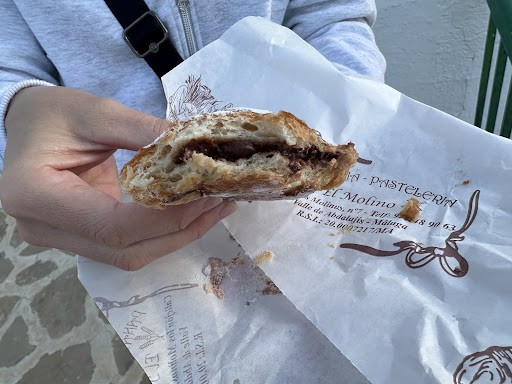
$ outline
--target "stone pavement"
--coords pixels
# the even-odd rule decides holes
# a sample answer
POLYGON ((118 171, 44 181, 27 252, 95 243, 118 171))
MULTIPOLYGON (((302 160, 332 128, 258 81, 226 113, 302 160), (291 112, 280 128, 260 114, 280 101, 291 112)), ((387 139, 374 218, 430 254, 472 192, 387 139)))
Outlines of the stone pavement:
POLYGON ((61 251, 31 246, 23 242, 15 226, 15 220, 0 210, 0 384, 47 384, 82 384, 95 383, 150 384, 148 378, 89 296, 77 278, 75 256, 61 251))

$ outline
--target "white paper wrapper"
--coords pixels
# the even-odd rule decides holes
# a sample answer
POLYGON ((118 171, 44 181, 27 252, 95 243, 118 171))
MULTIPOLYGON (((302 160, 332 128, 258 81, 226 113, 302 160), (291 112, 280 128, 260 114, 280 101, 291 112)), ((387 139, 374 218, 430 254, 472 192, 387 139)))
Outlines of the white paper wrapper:
MULTIPOLYGON (((490 134, 404 96, 385 85, 362 78, 345 77, 309 45, 287 29, 258 18, 247 18, 236 24, 217 41, 206 47, 162 78, 168 101, 168 119, 173 119, 240 106, 274 111, 286 110, 300 117, 332 143, 354 142, 361 158, 342 187, 295 201, 240 203, 240 210, 226 221, 229 230, 252 258, 268 249, 276 255, 273 261, 260 266, 290 300, 373 383, 429 383, 512 382, 512 236, 512 142, 490 134), (410 197, 418 199, 421 210, 420 219, 412 224, 396 216, 410 197)), ((315 382, 361 382, 364 378, 348 368, 344 358, 281 296, 259 297, 250 317, 243 306, 258 274, 253 270, 235 284, 243 295, 229 294, 221 301, 201 291, 204 279, 200 271, 210 257, 218 257, 226 243, 218 229, 199 242, 136 273, 126 273, 91 262, 79 264, 81 280, 93 297, 108 297, 110 301, 145 295, 168 285, 197 283, 198 287, 172 292, 173 305, 180 308, 180 327, 189 327, 189 336, 204 331, 211 353, 206 361, 209 382, 315 382), (285 341, 288 322, 297 326, 291 331, 298 339, 285 341), (269 333, 253 332, 259 327, 255 315, 270 328, 269 333), (286 350, 295 351, 292 358, 286 355, 286 350), (197 318, 211 316, 209 323, 197 318), (279 324, 280 319, 286 319, 286 327, 279 324), (98 286, 98 274, 104 277, 98 286)), ((167 336, 165 292, 132 306, 109 311, 109 319, 121 336, 133 310, 145 312, 145 327, 164 337, 150 346, 162 358, 172 344, 167 336)), ((144 368, 144 354, 130 343, 129 347, 144 368)), ((169 382, 173 372, 160 369, 159 374, 169 382)), ((200 383, 202 371, 192 378, 200 383)), ((137 329, 143 337, 149 332, 137 329)))
POLYGON ((347 383, 369 383, 326 337, 321 333, 281 294, 263 294, 268 285, 268 278, 244 254, 241 247, 230 236, 221 223, 200 240, 182 250, 158 260, 138 272, 127 272, 83 258, 79 259, 79 278, 153 383, 298 383, 335 382, 340 379, 347 383), (209 282, 208 272, 209 258, 219 258, 228 264, 229 274, 222 283, 223 300, 205 292, 204 285, 209 282))

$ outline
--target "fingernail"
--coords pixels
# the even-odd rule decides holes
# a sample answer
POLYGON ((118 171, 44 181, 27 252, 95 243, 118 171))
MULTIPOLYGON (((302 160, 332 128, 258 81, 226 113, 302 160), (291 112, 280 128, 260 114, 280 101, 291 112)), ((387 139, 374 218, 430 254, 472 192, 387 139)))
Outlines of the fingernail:
POLYGON ((203 211, 208 211, 219 205, 219 204, 223 202, 223 199, 218 197, 214 197, 210 198, 206 198, 203 207, 203 211))
POLYGON ((235 202, 229 201, 230 202, 226 202, 224 206, 219 213, 219 219, 221 220, 227 217, 237 211, 238 207, 235 202))

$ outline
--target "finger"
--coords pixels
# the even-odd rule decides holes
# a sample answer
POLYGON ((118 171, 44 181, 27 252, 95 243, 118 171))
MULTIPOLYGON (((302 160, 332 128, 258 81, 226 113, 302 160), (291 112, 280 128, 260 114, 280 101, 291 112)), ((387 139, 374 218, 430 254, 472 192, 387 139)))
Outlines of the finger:
POLYGON ((219 205, 224 201, 220 198, 205 198, 185 204, 177 206, 170 206, 163 210, 157 210, 150 208, 144 207, 136 203, 122 203, 116 205, 114 216, 104 219, 109 220, 104 226, 101 232, 97 234, 96 239, 112 247, 122 247, 147 239, 174 233, 178 232, 186 228, 199 217, 204 213, 209 211, 219 205))
MULTIPOLYGON (((17 227, 21 237, 27 243, 35 246, 58 249, 71 252, 89 259, 106 264, 113 265, 115 260, 120 260, 126 257, 126 261, 131 258, 127 250, 112 248, 58 228, 37 220, 27 219, 17 219, 17 227)), ((138 265, 143 265, 137 262, 138 265)))
MULTIPOLYGON (((21 115, 25 117, 24 123, 33 126, 40 124, 41 116, 45 117, 46 121, 52 123, 55 133, 60 130, 70 131, 79 142, 86 140, 97 143, 104 148, 120 148, 136 150, 150 143, 163 132, 168 130, 169 122, 131 109, 112 99, 99 97, 80 90, 63 87, 31 87, 19 93, 10 106, 8 116, 21 115), (31 113, 22 112, 28 105, 31 109, 31 113)), ((39 130, 40 135, 48 135, 47 130, 39 130)), ((11 135, 20 130, 12 130, 11 135)), ((65 144, 69 147, 69 143, 65 144)))
POLYGON ((146 239, 160 236, 182 230, 203 213, 217 206, 223 201, 219 198, 212 198, 200 199, 187 204, 176 206, 170 206, 163 210, 148 208, 135 203, 122 203, 111 196, 91 187, 71 172, 65 171, 56 171, 46 167, 40 174, 30 178, 30 182, 36 185, 17 187, 11 196, 7 196, 5 200, 10 202, 8 214, 18 218, 41 219, 55 227, 60 228, 111 247, 120 248, 146 239), (34 199, 32 195, 23 191, 38 190, 38 198, 34 199))
POLYGON ((116 200, 121 201, 121 189, 117 182, 117 166, 114 157, 110 156, 105 160, 92 165, 77 167, 70 170, 92 187, 108 194, 116 199, 116 200))
POLYGON ((151 262, 165 255, 175 252, 201 237, 223 218, 236 211, 236 205, 231 202, 226 202, 203 214, 193 222, 185 229, 173 234, 145 240, 128 246, 124 248, 112 248, 36 220, 26 219, 18 219, 17 224, 20 234, 24 240, 30 244, 43 247, 51 247, 69 251, 96 261, 116 266, 122 269, 132 271, 140 269, 151 262))
POLYGON ((71 252, 89 259, 103 263, 113 265, 115 260, 121 259, 125 257, 129 258, 128 252, 123 249, 112 248, 58 228, 37 220, 27 219, 17 219, 17 227, 21 237, 27 243, 35 246, 58 249, 71 252))
POLYGON ((142 241, 131 245, 126 248, 127 253, 122 253, 113 261, 113 265, 126 270, 137 270, 157 259, 163 256, 174 252, 201 238, 221 220, 233 213, 237 210, 237 205, 233 202, 225 202, 203 214, 195 220, 186 228, 180 231, 160 237, 142 241))
POLYGON ((115 100, 107 98, 100 98, 92 96, 89 101, 95 114, 90 113, 90 109, 82 109, 79 119, 72 124, 72 131, 79 136, 109 147, 136 150, 151 143, 161 134, 169 129, 169 121, 152 116, 135 110, 125 106, 115 100))

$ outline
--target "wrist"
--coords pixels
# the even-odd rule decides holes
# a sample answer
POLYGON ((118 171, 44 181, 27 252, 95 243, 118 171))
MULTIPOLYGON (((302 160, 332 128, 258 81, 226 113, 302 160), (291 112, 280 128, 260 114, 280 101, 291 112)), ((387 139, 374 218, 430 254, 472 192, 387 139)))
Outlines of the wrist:
POLYGON ((5 91, 0 100, 0 143, 1 145, 3 135, 6 135, 7 131, 6 122, 7 115, 10 109, 15 98, 21 94, 26 90, 32 88, 37 87, 56 86, 53 84, 45 81, 33 79, 34 80, 27 80, 19 82, 13 85, 5 91))

